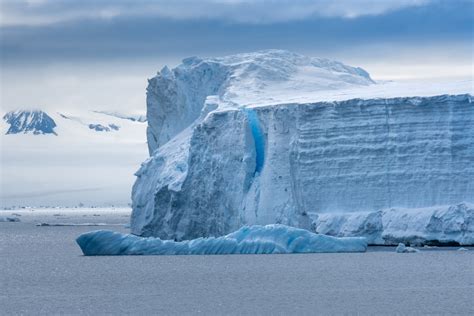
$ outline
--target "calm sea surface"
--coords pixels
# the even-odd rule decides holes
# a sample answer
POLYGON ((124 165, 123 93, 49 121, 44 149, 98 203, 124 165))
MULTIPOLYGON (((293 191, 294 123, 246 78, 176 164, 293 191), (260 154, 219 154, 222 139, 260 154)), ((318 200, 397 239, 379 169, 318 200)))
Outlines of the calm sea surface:
POLYGON ((427 250, 414 254, 396 254, 394 248, 382 247, 371 248, 368 253, 346 254, 267 255, 187 256, 84 257, 74 239, 81 233, 97 229, 108 229, 127 232, 122 226, 85 227, 38 227, 31 223, 0 223, 0 314, 241 314, 455 314, 474 315, 474 248, 462 253, 453 249, 427 250))

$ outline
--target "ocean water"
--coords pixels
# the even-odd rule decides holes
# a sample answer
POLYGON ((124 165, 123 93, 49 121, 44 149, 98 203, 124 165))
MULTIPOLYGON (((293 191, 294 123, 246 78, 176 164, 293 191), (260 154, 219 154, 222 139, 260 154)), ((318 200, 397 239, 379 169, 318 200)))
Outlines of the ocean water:
MULTIPOLYGON (((262 255, 84 257, 74 239, 81 233, 97 229, 110 229, 127 233, 127 228, 116 224, 127 221, 123 214, 113 220, 109 217, 100 219, 115 225, 98 227, 76 226, 35 226, 35 222, 30 220, 17 223, 0 223, 0 314, 200 314, 344 314, 474 314, 474 249, 463 252, 451 248, 431 249, 412 254, 397 254, 392 247, 373 247, 366 253, 336 254, 262 255)), ((83 222, 91 222, 90 214, 82 219, 83 222)))

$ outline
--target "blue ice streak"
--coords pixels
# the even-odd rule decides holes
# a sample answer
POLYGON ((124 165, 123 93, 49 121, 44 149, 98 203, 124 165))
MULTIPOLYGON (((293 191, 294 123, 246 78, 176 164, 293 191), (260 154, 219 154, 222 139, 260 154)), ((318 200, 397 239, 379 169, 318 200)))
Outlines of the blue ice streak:
POLYGON ((256 113, 253 109, 244 109, 251 128, 251 130, 255 145, 256 157, 256 165, 255 172, 259 172, 263 169, 265 157, 265 141, 263 132, 260 126, 260 122, 256 113))

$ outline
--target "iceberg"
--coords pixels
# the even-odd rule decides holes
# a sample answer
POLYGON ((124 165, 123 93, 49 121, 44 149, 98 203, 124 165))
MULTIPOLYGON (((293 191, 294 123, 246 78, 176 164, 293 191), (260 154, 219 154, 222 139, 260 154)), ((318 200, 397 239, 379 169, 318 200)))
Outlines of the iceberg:
POLYGON ((132 191, 131 232, 135 235, 182 241, 203 237, 227 235, 243 226, 281 224, 331 235, 367 236, 370 244, 394 244, 417 238, 423 243, 433 240, 470 244, 474 241, 471 204, 474 200, 474 112, 470 85, 454 90, 439 89, 415 95, 416 87, 388 92, 387 85, 375 82, 365 70, 326 59, 314 58, 279 50, 270 50, 210 59, 189 58, 174 69, 164 68, 150 81, 147 90, 147 136, 150 156, 136 173, 137 178, 132 191), (446 212, 426 212, 428 208, 446 205, 446 212), (343 213, 341 220, 345 228, 338 229, 336 217, 343 213), (456 208, 462 201, 467 208, 456 208))
POLYGON ((178 242, 171 240, 163 240, 151 237, 146 238, 128 234, 123 234, 106 230, 100 230, 86 233, 79 236, 76 240, 85 256, 110 255, 196 255, 241 254, 277 254, 300 253, 322 253, 329 252, 333 253, 346 252, 365 252, 367 248, 366 238, 338 238, 317 234, 301 229, 280 225, 270 225, 262 226, 256 225, 254 226, 244 226, 237 231, 227 235, 219 237, 200 238, 178 242))
POLYGON ((396 252, 399 253, 417 253, 420 251, 417 249, 412 247, 408 247, 404 244, 403 243, 399 243, 396 249, 396 252))

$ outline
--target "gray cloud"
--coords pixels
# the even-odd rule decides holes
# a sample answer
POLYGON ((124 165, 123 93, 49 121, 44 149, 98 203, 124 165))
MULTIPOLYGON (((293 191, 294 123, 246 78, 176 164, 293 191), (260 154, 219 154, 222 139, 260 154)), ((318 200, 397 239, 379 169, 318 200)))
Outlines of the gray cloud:
POLYGON ((370 15, 378 15, 405 8, 425 5, 432 0, 340 0, 336 1, 328 0, 205 0, 198 1, 188 0, 175 1, 159 0, 154 1, 142 0, 106 0, 102 1, 84 0, 80 1, 70 0, 0 0, 2 8, 0 15, 0 26, 29 26, 48 25, 56 23, 91 19, 96 20, 108 20, 120 17, 133 17, 142 16, 182 20, 199 19, 216 19, 230 22, 260 24, 300 20, 318 16, 323 17, 333 17, 354 18, 370 15))

